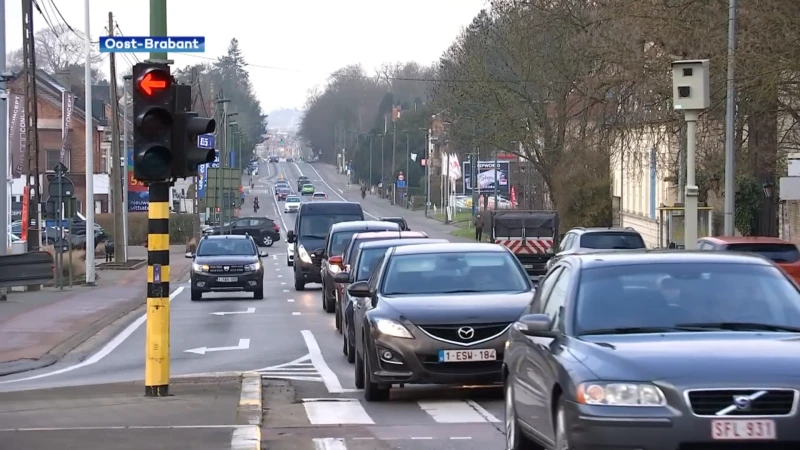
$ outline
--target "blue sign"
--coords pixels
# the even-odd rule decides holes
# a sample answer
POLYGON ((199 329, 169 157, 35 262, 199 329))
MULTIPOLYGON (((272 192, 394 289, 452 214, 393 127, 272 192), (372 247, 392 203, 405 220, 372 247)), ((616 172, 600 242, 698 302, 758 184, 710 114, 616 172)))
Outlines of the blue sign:
POLYGON ((235 153, 231 151, 230 153, 229 151, 228 166, 230 168, 236 167, 235 166, 235 161, 236 163, 235 157, 235 153))
POLYGON ((220 152, 221 151, 217 150, 215 152, 215 157, 214 162, 211 164, 211 168, 215 168, 216 169, 220 167, 220 152))
POLYGON ((215 149, 215 136, 208 134, 198 135, 197 142, 197 147, 203 149, 215 149))
POLYGON ((149 53, 154 52, 177 53, 201 53, 205 52, 205 44, 206 38, 199 36, 194 37, 176 36, 159 37, 143 36, 104 36, 99 39, 99 48, 101 53, 149 53))
POLYGON ((203 164, 198 167, 197 194, 197 199, 204 199, 206 193, 208 173, 208 164, 203 164))

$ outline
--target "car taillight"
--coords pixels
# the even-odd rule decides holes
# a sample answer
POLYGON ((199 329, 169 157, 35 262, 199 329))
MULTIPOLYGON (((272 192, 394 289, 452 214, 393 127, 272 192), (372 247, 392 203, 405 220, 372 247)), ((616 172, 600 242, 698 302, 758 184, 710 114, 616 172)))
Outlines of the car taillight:
POLYGON ((280 229, 279 225, 275 224, 274 223, 273 228, 276 231, 280 231, 280 229))

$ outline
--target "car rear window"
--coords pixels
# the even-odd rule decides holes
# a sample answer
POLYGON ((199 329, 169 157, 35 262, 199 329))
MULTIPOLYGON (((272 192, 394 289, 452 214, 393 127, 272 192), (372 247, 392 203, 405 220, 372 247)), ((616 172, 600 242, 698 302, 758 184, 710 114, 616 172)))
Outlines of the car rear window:
POLYGON ((795 245, 787 243, 742 243, 740 244, 728 244, 726 249, 730 251, 756 253, 777 263, 794 263, 800 261, 800 252, 795 245))
POLYGON ((624 232, 595 232, 582 235, 580 239, 580 247, 587 249, 640 249, 645 248, 645 244, 642 238, 638 233, 624 232))

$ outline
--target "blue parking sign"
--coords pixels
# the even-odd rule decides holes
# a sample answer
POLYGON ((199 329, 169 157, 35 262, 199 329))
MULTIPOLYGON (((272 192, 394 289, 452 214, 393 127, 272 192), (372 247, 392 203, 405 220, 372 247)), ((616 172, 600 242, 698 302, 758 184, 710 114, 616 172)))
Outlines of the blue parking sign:
POLYGON ((198 135, 197 142, 197 147, 205 149, 215 149, 215 136, 208 134, 204 134, 202 135, 198 135))

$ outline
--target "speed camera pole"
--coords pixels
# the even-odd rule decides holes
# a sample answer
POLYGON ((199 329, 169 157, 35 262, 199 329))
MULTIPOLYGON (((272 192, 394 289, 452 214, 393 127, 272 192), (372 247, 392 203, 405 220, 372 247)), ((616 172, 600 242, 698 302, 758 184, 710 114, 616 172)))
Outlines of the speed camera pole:
POLYGON ((698 193, 699 189, 696 185, 696 170, 695 166, 696 154, 696 127, 700 112, 708 108, 710 104, 709 75, 709 60, 687 60, 685 61, 676 61, 672 63, 673 75, 673 95, 674 109, 684 112, 687 125, 687 169, 685 193, 684 218, 685 231, 684 236, 684 243, 685 249, 692 250, 697 248, 698 226, 698 193))

